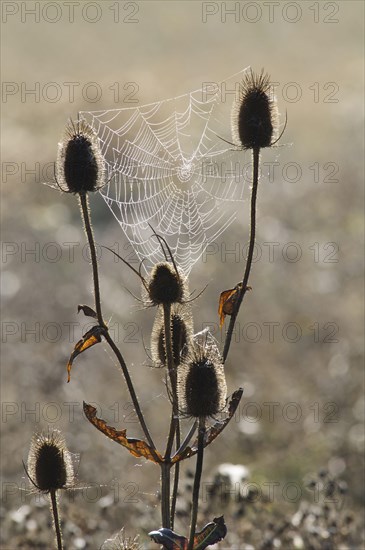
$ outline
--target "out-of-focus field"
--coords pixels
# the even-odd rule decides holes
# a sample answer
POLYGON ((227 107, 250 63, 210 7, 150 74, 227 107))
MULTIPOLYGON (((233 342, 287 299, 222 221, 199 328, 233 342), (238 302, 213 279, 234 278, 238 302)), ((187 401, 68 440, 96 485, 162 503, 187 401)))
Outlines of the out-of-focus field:
MULTIPOLYGON (((95 430, 82 415, 82 402, 96 403, 105 419, 135 436, 140 435, 121 374, 105 345, 99 345, 76 360, 70 385, 66 383, 66 361, 88 321, 76 313, 78 304, 92 304, 91 271, 85 256, 85 240, 76 199, 41 184, 52 181, 52 164, 68 117, 75 118, 78 111, 124 107, 129 83, 136 83, 138 105, 174 96, 199 88, 203 82, 219 81, 249 65, 258 70, 265 66, 276 85, 282 123, 287 110, 288 123, 280 147, 262 152, 262 161, 276 162, 274 182, 264 179, 259 190, 258 242, 261 255, 254 264, 251 279, 253 290, 246 295, 226 369, 229 394, 242 385, 245 391, 238 416, 205 453, 204 481, 209 480, 221 463, 243 464, 250 470, 249 479, 263 494, 257 506, 266 506, 265 513, 276 525, 293 515, 303 501, 314 499, 305 482, 324 468, 349 488, 337 497, 338 514, 349 514, 360 524, 363 499, 364 400, 363 393, 363 2, 326 2, 112 2, 80 2, 70 23, 67 2, 58 2, 59 21, 52 2, 41 2, 39 21, 24 11, 36 2, 2 2, 2 225, 3 233, 1 398, 2 402, 2 548, 51 548, 52 532, 47 506, 24 491, 27 486, 23 466, 33 432, 52 426, 62 429, 72 452, 80 455, 78 476, 81 489, 72 497, 61 498, 66 548, 99 548, 103 541, 124 526, 129 535, 139 531, 144 548, 154 548, 145 533, 158 527, 158 468, 135 458, 95 430), (93 81, 101 92, 100 99, 91 103, 93 81), (271 504, 264 504, 270 486, 275 487, 271 504), (53 101, 51 82, 56 83, 60 96, 53 101), (223 13, 238 4, 236 16, 223 13), (37 96, 25 92, 38 87, 37 96)), ((125 357, 152 432, 160 446, 166 441, 168 407, 162 371, 149 368, 142 340, 148 346, 155 310, 141 310, 126 288, 139 296, 139 283, 127 268, 103 253, 100 266, 104 314, 118 329, 115 336, 125 357)), ((246 200, 238 219, 192 269, 189 288, 200 290, 208 283, 208 288, 193 305, 195 330, 211 324, 220 345, 225 335, 218 330, 217 302, 220 291, 233 287, 242 277, 244 264, 241 251, 249 236, 249 204, 246 200)), ((100 196, 92 197, 93 222, 97 243, 127 245, 126 238, 100 196)), ((238 518, 219 500, 209 518, 225 513, 227 527, 241 525, 243 535, 231 534, 219 548, 249 549, 245 539, 260 540, 260 524, 253 538, 247 514, 238 518)), ((182 512, 175 530, 187 535, 189 520, 182 512)), ((356 527, 351 548, 363 549, 360 529, 356 527)), ((182 467, 193 469, 194 458, 182 467)))

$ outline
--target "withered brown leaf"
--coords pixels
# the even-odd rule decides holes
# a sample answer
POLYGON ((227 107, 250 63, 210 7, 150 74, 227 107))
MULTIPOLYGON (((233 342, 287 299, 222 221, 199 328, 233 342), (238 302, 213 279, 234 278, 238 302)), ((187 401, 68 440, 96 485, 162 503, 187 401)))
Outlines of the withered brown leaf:
POLYGON ((96 313, 90 306, 84 305, 78 305, 78 313, 81 311, 83 311, 84 315, 87 316, 92 317, 96 319, 97 318, 97 314, 96 313))
POLYGON ((218 312, 220 319, 220 329, 224 322, 226 315, 231 315, 240 290, 242 288, 242 284, 240 283, 233 289, 226 290, 220 293, 218 312))
MULTIPOLYGON (((238 283, 234 289, 224 290, 226 291, 221 292, 219 300, 218 312, 220 319, 220 328, 223 326, 226 315, 232 315, 234 310, 235 305, 241 291, 242 287, 242 283, 238 283)), ((252 286, 246 286, 246 291, 252 290, 252 286)))
POLYGON ((100 431, 109 438, 128 449, 131 454, 136 457, 143 457, 157 464, 163 461, 162 457, 158 451, 154 450, 145 442, 139 439, 127 437, 125 429, 121 430, 117 430, 113 427, 108 425, 105 421, 96 416, 96 408, 84 402, 83 407, 86 416, 90 422, 92 424, 100 431))
MULTIPOLYGON (((194 535, 193 550, 203 550, 209 546, 215 544, 221 540, 224 539, 227 533, 227 528, 224 521, 224 517, 220 516, 209 523, 200 531, 194 535)), ((148 533, 152 540, 158 544, 162 544, 165 550, 187 550, 188 546, 188 539, 185 537, 176 533, 170 529, 166 528, 160 528, 162 529, 152 531, 148 533)))
POLYGON ((70 382, 72 365, 75 358, 80 354, 94 345, 101 342, 101 337, 103 333, 104 329, 99 326, 95 326, 85 333, 82 339, 77 342, 67 364, 67 369, 68 377, 67 382, 70 382))

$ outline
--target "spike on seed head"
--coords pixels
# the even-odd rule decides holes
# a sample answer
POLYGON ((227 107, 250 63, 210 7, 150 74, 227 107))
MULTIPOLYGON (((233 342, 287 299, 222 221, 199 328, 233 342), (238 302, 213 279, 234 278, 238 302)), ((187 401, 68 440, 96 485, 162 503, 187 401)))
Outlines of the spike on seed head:
POLYGON ((277 132, 277 127, 278 115, 276 102, 270 90, 270 76, 262 70, 260 74, 255 74, 251 69, 245 76, 241 83, 239 93, 239 98, 234 102, 232 110, 232 131, 233 141, 240 147, 244 149, 249 149, 270 147, 275 140, 277 132))
POLYGON ((42 492, 47 493, 61 489, 68 489, 73 485, 74 479, 74 474, 71 455, 66 446, 64 439, 58 430, 54 430, 47 434, 37 434, 33 436, 31 443, 28 459, 28 476, 37 489, 42 492))
POLYGON ((210 417, 216 415, 225 408, 227 390, 223 363, 218 351, 212 348, 204 348, 199 346, 195 346, 194 350, 190 353, 187 359, 178 371, 178 392, 179 406, 183 414, 189 417, 210 417))
POLYGON ((84 194, 90 191, 96 191, 103 185, 105 177, 105 172, 104 161, 101 153, 97 136, 92 128, 84 121, 78 121, 75 123, 71 122, 67 127, 64 139, 59 143, 56 170, 57 181, 61 189, 64 191, 76 194, 84 194))
POLYGON ((147 286, 149 298, 153 305, 166 305, 176 303, 182 303, 186 296, 187 291, 185 278, 181 273, 176 271, 170 262, 162 262, 157 264, 156 264, 152 270, 149 281, 147 286))

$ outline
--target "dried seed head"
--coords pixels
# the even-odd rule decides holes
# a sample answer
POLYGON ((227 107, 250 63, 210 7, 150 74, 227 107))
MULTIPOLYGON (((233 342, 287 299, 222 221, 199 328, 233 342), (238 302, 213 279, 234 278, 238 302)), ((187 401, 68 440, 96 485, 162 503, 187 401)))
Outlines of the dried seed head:
MULTIPOLYGON (((188 353, 191 340, 193 336, 193 323, 191 311, 187 306, 181 307, 175 307, 172 312, 171 317, 172 346, 173 358, 175 366, 179 365, 184 359, 188 353)), ((164 319, 163 312, 159 309, 156 316, 151 338, 151 347, 152 359, 156 365, 166 366, 166 354, 164 328, 164 319)))
POLYGON ((66 446, 64 439, 58 430, 54 430, 47 434, 34 435, 32 439, 28 460, 28 474, 35 487, 42 492, 46 493, 61 489, 67 489, 73 486, 74 480, 74 473, 71 455, 66 446))
POLYGON ((275 140, 277 132, 277 125, 278 117, 276 101, 272 96, 270 89, 270 78, 268 74, 264 74, 263 69, 260 74, 256 74, 251 70, 245 76, 240 86, 239 96, 233 104, 232 113, 232 134, 234 143, 238 146, 244 149, 248 149, 270 147, 275 140))
POLYGON ((84 121, 78 121, 67 126, 64 139, 59 143, 56 170, 57 181, 62 190, 72 193, 84 194, 90 191, 95 191, 103 185, 105 177, 105 172, 104 161, 101 153, 97 136, 92 128, 84 121))
POLYGON ((154 305, 166 305, 176 303, 182 303, 186 297, 187 291, 186 280, 182 273, 176 271, 173 265, 167 262, 162 262, 157 264, 156 264, 152 270, 148 284, 148 295, 150 302, 154 305))
POLYGON ((226 402, 226 395, 227 391, 223 365, 222 360, 217 349, 196 346, 189 355, 183 365, 178 369, 178 391, 179 407, 183 415, 191 417, 209 417, 215 415, 223 410, 226 402))
POLYGON ((101 550, 142 550, 142 546, 139 543, 139 535, 135 535, 134 537, 128 537, 125 535, 124 528, 122 528, 119 533, 104 542, 101 547, 101 550))

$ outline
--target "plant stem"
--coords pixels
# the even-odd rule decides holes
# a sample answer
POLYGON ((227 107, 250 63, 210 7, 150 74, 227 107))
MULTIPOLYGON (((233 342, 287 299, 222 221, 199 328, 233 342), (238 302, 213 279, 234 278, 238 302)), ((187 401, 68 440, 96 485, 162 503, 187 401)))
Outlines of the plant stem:
POLYGON ((95 306, 96 311, 99 325, 104 328, 106 328, 106 326, 103 319, 101 307, 100 291, 98 271, 96 250, 94 240, 92 227, 89 213, 89 209, 88 194, 79 194, 85 231, 87 236, 90 249, 91 258, 93 275, 95 306))
POLYGON ((204 447, 205 427, 205 417, 199 417, 198 440, 198 447, 196 467, 193 490, 191 520, 189 540, 188 546, 188 550, 193 550, 194 538, 196 527, 198 512, 198 506, 200 486, 202 472, 203 462, 204 447))
MULTIPOLYGON (((174 363, 172 340, 171 319, 171 304, 167 303, 163 305, 164 320, 165 349, 167 366, 170 380, 172 395, 172 413, 169 434, 164 459, 168 462, 170 461, 174 437, 176 438, 176 449, 180 448, 180 424, 178 416, 177 389, 177 378, 176 367, 174 363)), ((179 478, 179 472, 180 468, 178 462, 175 466, 173 492, 171 502, 171 510, 169 523, 173 529, 179 478)), ((170 493, 168 496, 170 508, 170 493)))
POLYGON ((130 377, 129 372, 123 357, 120 351, 114 342, 108 331, 108 328, 104 322, 101 307, 100 291, 97 260, 95 244, 89 211, 88 197, 87 194, 80 194, 80 201, 85 230, 90 248, 93 276, 95 303, 95 307, 99 324, 104 330, 103 335, 115 354, 121 367, 132 401, 141 426, 147 440, 150 446, 156 462, 161 462, 155 452, 156 448, 150 434, 142 412, 130 377))
POLYGON ((252 264, 255 241, 256 229, 256 207, 258 184, 259 162, 260 152, 260 148, 253 148, 253 183, 251 195, 251 213, 250 236, 249 248, 244 275, 240 292, 236 301, 234 309, 230 318, 229 326, 226 337, 223 354, 223 362, 226 361, 230 347, 233 331, 240 307, 247 289, 247 285, 252 264))
POLYGON ((189 444, 194 434, 197 427, 198 421, 199 420, 195 420, 181 445, 177 450, 174 456, 180 455, 186 448, 189 444))
POLYGON ((56 535, 57 545, 58 550, 63 550, 62 540, 62 536, 59 517, 58 510, 56 491, 54 489, 50 491, 51 505, 52 512, 53 516, 56 535))
POLYGON ((171 464, 167 463, 162 463, 161 466, 161 513, 162 527, 166 528, 170 528, 170 474, 171 464))
MULTIPOLYGON (((170 523, 172 531, 174 528, 174 522, 176 509, 176 505, 178 489, 179 482, 180 468, 180 464, 178 461, 175 465, 174 472, 174 481, 172 494, 171 499, 170 523)), ((180 440, 178 443, 178 432, 176 432, 176 448, 180 444, 180 440)))
POLYGON ((174 363, 172 346, 171 321, 171 303, 163 304, 164 322, 164 332, 165 342, 166 360, 171 386, 173 398, 173 407, 175 413, 177 404, 175 398, 176 394, 176 372, 174 363))

